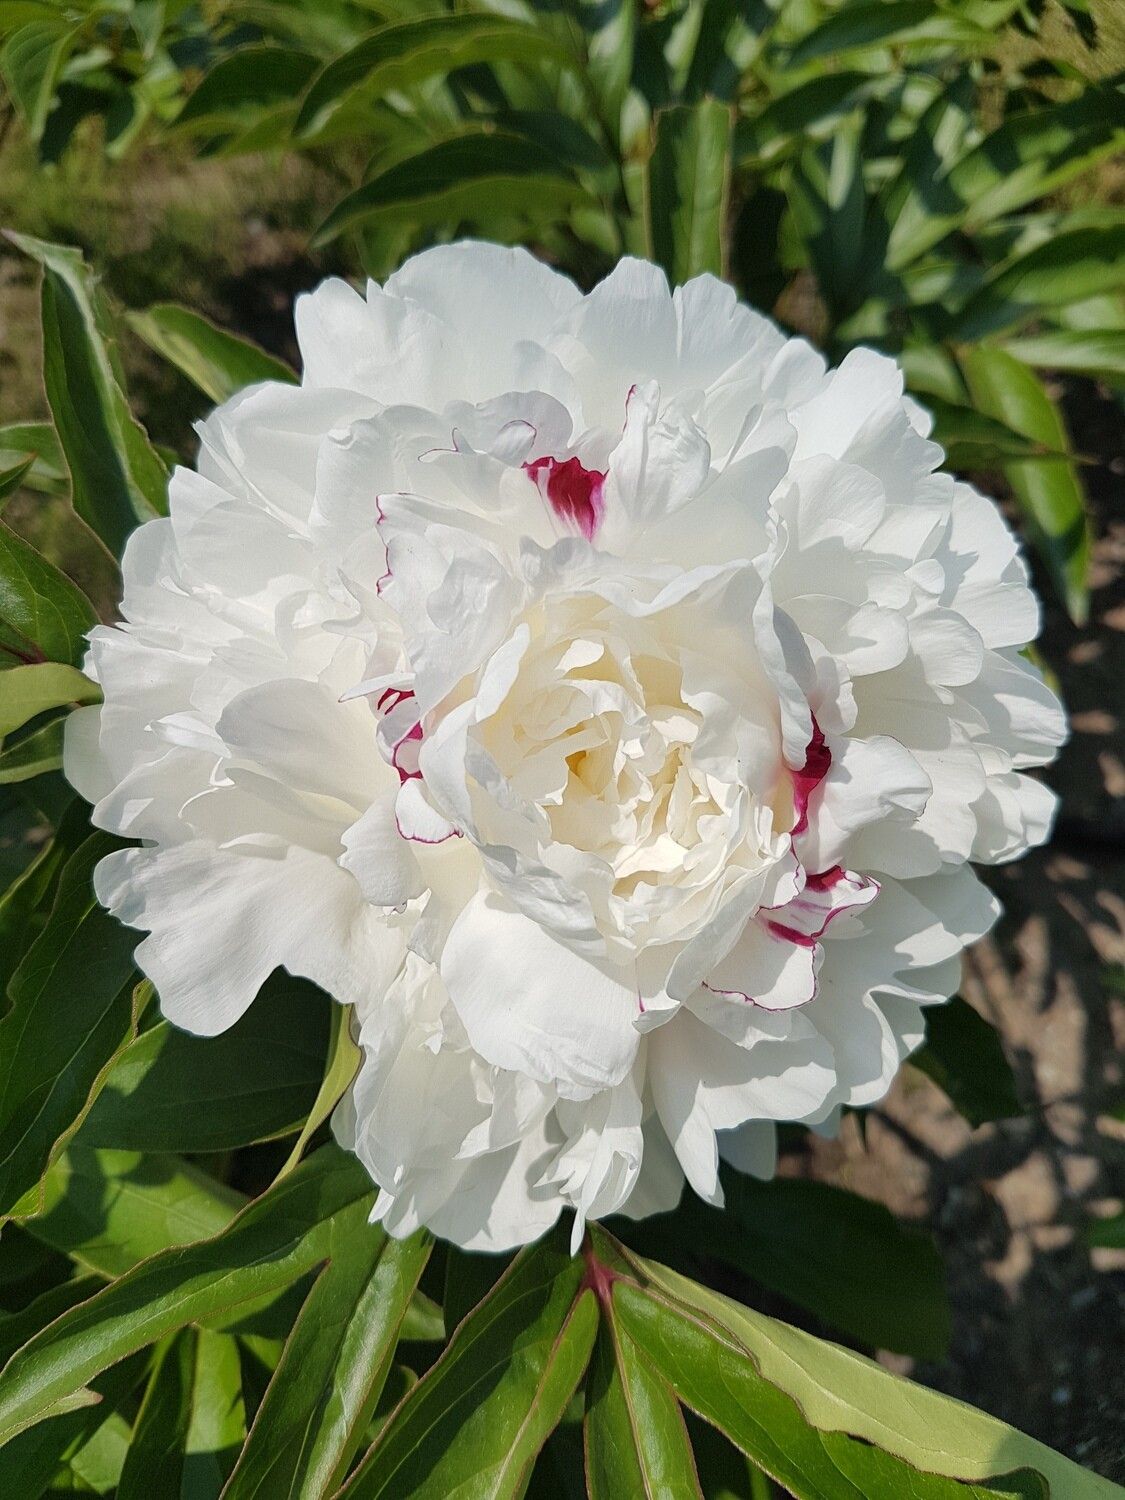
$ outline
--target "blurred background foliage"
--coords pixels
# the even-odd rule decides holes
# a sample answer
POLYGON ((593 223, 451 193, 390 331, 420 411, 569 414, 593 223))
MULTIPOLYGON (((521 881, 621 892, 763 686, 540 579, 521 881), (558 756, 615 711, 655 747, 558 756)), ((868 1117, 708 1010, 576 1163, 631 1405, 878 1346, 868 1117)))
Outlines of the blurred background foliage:
MULTIPOLYGON (((318 269, 384 277, 412 249, 464 233, 529 244, 589 286, 626 251, 659 260, 675 283, 704 269, 728 276, 750 302, 815 340, 835 360, 862 342, 900 356, 911 388, 932 411, 952 469, 996 478, 1013 496, 1044 575, 1077 623, 1086 618, 1089 550, 1081 468, 1056 399, 1058 374, 1094 378, 1119 393, 1125 380, 1125 92, 1125 9, 1111 0, 489 0, 437 10, 431 0, 95 0, 72 4, 0 0, 0 75, 5 85, 0 215, 36 235, 83 245, 121 301, 134 310, 170 297, 221 317, 231 301, 263 342, 280 348, 292 293, 318 269), (274 273, 271 306, 247 305, 246 216, 258 219, 257 250, 274 273)), ((149 381, 140 406, 156 436, 187 452, 182 389, 129 350, 149 381)), ((23 417, 10 392, 0 394, 0 417, 23 417)))

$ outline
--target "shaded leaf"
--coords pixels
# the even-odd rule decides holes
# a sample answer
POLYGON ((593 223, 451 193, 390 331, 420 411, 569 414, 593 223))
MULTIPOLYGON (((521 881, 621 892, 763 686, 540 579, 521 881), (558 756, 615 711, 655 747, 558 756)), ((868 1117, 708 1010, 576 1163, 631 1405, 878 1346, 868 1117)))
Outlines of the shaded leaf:
POLYGON ((218 327, 199 314, 173 303, 160 303, 127 314, 128 324, 143 341, 173 364, 206 395, 217 403, 223 402, 246 386, 263 381, 296 382, 297 377, 285 363, 268 354, 252 342, 218 327))
POLYGON ((704 272, 722 276, 724 260, 724 237, 728 203, 732 114, 728 105, 709 99, 694 105, 682 105, 661 111, 656 116, 654 149, 648 165, 648 199, 649 233, 655 261, 663 267, 674 286, 704 272))
POLYGON ((0 785, 14 784, 62 767, 63 745, 64 719, 56 719, 0 751, 0 785))
POLYGON ((945 449, 945 467, 957 471, 995 469, 1014 458, 1029 459, 1068 456, 1037 443, 999 420, 970 407, 927 394, 924 403, 935 420, 931 437, 945 449))
POLYGON ((932 1007, 926 1010, 926 1044, 908 1060, 944 1091, 960 1114, 975 1128, 987 1122, 1015 1117, 1023 1113, 1016 1089, 1014 1076, 1003 1050, 998 1031, 959 995, 946 1004, 932 1007))
POLYGON ((938 44, 965 46, 989 41, 989 33, 975 24, 941 12, 931 0, 860 0, 860 3, 844 3, 799 41, 790 54, 789 65, 796 68, 816 59, 874 46, 923 41, 938 44))
POLYGON ((573 65, 574 59, 565 47, 546 31, 496 14, 439 14, 393 22, 367 36, 353 48, 332 59, 311 84, 302 101, 295 128, 296 136, 306 139, 321 134, 337 109, 354 102, 357 94, 373 100, 417 84, 430 77, 473 64, 512 61, 573 65))
POLYGON ((90 1145, 159 1152, 191 1153, 228 1150, 298 1129, 314 1102, 322 1076, 332 1016, 338 1007, 311 984, 278 973, 234 1026, 216 1037, 197 1037, 160 1020, 120 1052, 84 1127, 83 1138, 90 1145))
POLYGON ((92 889, 92 870, 99 859, 117 845, 108 835, 93 834, 67 863, 48 923, 23 959, 9 983, 11 1008, 0 1023, 0 1217, 9 1211, 37 1185, 65 1139, 79 1123, 113 1055, 135 1025, 132 983, 134 937, 97 904, 92 889))
POLYGON ((29 138, 37 143, 43 134, 58 82, 79 28, 72 24, 66 16, 46 14, 46 18, 29 21, 10 34, 0 50, 0 68, 13 98, 24 117, 29 138))
POLYGON ((1070 372, 1117 381, 1125 380, 1125 330, 1115 329, 1078 330, 1047 330, 1006 340, 1002 346, 1009 355, 1036 368, 1070 372))
POLYGON ((289 105, 298 98, 317 70, 318 60, 304 49, 265 44, 242 46, 222 57, 206 74, 188 98, 175 121, 177 127, 216 129, 241 125, 279 104, 289 105))
POLYGON ((360 1060, 360 1052, 350 1033, 350 1009, 335 1003, 331 1006, 329 1018, 330 1031, 325 1066, 318 1091, 291 1152, 278 1174, 278 1181, 297 1165, 314 1134, 329 1117, 355 1076, 360 1060))
POLYGON ((195 1500, 217 1500, 246 1433, 237 1344, 230 1335, 205 1330, 183 1330, 162 1347, 143 1399, 117 1490, 117 1500, 150 1500, 156 1496, 181 1496, 195 1500))
POLYGON ((955 337, 970 342, 1038 315, 1042 310, 1119 290, 1125 274, 1125 224, 1109 228, 1086 228, 1063 233, 1000 266, 954 319, 955 337))
POLYGON ((166 511, 167 470, 128 406, 107 314, 95 283, 79 251, 8 232, 8 239, 43 266, 42 309, 45 385, 58 437, 71 475, 73 507, 118 557, 129 533, 140 522, 166 511))
POLYGON ((17 659, 48 660, 79 666, 86 649, 85 635, 98 621, 92 604, 75 584, 4 523, 0 521, 0 661, 6 654, 17 659))
POLYGON ((653 1221, 651 1233, 676 1238, 734 1266, 871 1348, 884 1348, 922 1358, 941 1358, 949 1345, 949 1315, 943 1263, 929 1235, 899 1223, 884 1206, 837 1187, 813 1181, 784 1178, 763 1182, 726 1168, 722 1174, 725 1208, 717 1211, 694 1199, 674 1218, 653 1221))
POLYGON ((458 136, 439 143, 391 167, 342 199, 312 237, 314 245, 323 245, 345 231, 367 222, 406 222, 419 227, 434 223, 452 226, 464 221, 489 223, 503 216, 530 219, 566 211, 583 197, 583 189, 563 173, 555 154, 541 145, 517 135, 484 131, 458 136))
POLYGON ((149 1257, 171 1247, 207 1239, 222 1231, 245 1204, 244 1197, 190 1164, 171 1156, 143 1156, 137 1152, 98 1150, 85 1143, 84 1129, 46 1173, 42 1185, 42 1207, 35 1217, 20 1221, 28 1234, 69 1256, 80 1266, 108 1278, 119 1276, 149 1257))
POLYGON ((301 1165, 286 1181, 247 1206, 222 1233, 210 1240, 163 1252, 139 1264, 86 1302, 65 1313, 13 1356, 0 1374, 0 1444, 27 1427, 75 1404, 90 1379, 136 1350, 194 1322, 286 1288, 325 1258, 331 1246, 333 1218, 361 1198, 371 1202, 371 1183, 357 1162, 331 1146, 301 1165))
POLYGON ((52 425, 44 422, 0 424, 0 468, 7 469, 22 463, 27 454, 33 454, 34 462, 19 481, 27 488, 50 494, 61 494, 67 491, 67 474, 62 451, 52 425))

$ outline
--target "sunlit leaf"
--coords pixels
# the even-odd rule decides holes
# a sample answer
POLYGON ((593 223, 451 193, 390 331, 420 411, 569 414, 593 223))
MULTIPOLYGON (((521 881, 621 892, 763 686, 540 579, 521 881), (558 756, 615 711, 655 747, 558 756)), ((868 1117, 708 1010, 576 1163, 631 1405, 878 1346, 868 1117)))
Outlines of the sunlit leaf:
POLYGON ((657 113, 654 150, 648 167, 649 234, 655 260, 664 268, 674 286, 702 273, 722 274, 730 171, 731 109, 720 101, 706 100, 698 104, 677 106, 657 113))
POLYGON ((142 311, 129 312, 126 316, 130 328, 154 350, 172 363, 200 390, 214 402, 223 402, 246 386, 263 381, 295 382, 297 377, 289 367, 248 340, 218 327, 199 314, 173 303, 158 303, 142 311))

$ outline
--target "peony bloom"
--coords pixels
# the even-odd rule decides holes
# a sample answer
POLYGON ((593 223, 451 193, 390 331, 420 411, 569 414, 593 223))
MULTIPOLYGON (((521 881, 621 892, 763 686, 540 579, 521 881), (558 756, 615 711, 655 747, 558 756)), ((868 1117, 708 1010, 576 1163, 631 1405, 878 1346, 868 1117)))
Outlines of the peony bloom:
POLYGON ((684 1185, 719 1203, 718 1158, 768 1176, 778 1120, 830 1126, 841 1107, 875 1102, 924 1033, 923 1010, 957 989, 962 948, 989 928, 998 908, 968 864, 1011 859, 1047 836, 1053 797, 1023 770, 1048 761, 1065 736, 1061 708, 1020 652, 1039 619, 1016 543, 991 501, 950 478, 893 361, 860 349, 835 370, 705 276, 671 294, 659 269, 627 260, 588 296, 522 251, 462 243, 421 254, 365 297, 333 280, 297 303, 303 383, 249 388, 202 423, 199 464, 172 477, 169 518, 144 525, 127 546, 122 625, 93 631, 88 666, 106 701, 69 719, 66 768, 100 826, 140 843, 102 861, 95 889, 121 920, 147 932, 136 953, 173 1022, 208 1035, 232 1025, 277 965, 312 979, 353 1010, 363 1063, 335 1126, 381 1187, 376 1214, 397 1235, 423 1224, 466 1247, 500 1248, 535 1238, 569 1207, 577 1219, 670 1208, 684 1185))

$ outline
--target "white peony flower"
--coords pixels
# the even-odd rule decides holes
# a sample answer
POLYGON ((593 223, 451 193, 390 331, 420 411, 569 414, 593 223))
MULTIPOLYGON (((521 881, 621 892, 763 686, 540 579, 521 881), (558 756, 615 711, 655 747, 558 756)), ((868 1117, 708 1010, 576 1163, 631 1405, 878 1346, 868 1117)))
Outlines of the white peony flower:
POLYGON ((892 360, 861 349, 835 370, 705 276, 671 294, 659 269, 627 260, 588 296, 522 251, 462 243, 421 254, 365 298, 334 280, 297 303, 304 384, 251 387, 203 422, 198 467, 173 475, 170 518, 141 527, 126 549, 123 625, 94 631, 88 665, 106 701, 69 719, 66 770, 103 827, 138 842, 98 866, 98 898, 146 936, 136 952, 170 1019, 200 1034, 228 1028, 279 964, 354 1006, 363 1066, 335 1124, 382 1189, 376 1214, 397 1235, 423 1224, 464 1246, 498 1249, 535 1238, 568 1206, 577 1219, 670 1208, 686 1181, 719 1203, 718 1157, 768 1176, 777 1120, 830 1125, 842 1106, 875 1102, 924 1033, 923 1009, 956 990, 962 948, 989 928, 998 909, 967 863, 1006 861, 1047 836, 1052 795, 1023 771, 1048 761, 1065 736, 1061 708, 1020 652, 1039 620, 1016 543, 991 501, 935 470, 942 456, 892 360))

